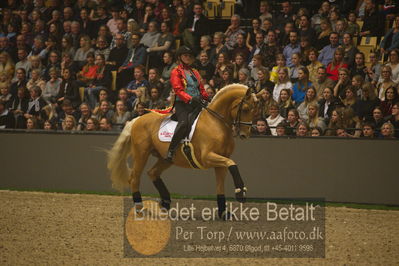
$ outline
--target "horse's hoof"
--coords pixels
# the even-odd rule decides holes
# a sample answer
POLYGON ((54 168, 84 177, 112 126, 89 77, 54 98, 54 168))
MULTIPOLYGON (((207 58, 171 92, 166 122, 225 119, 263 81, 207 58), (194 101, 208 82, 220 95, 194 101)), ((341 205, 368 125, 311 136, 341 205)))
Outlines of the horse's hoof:
POLYGON ((159 204, 160 204, 160 207, 166 209, 168 212, 170 209, 171 201, 169 200, 161 200, 159 204))
POLYGON ((231 219, 231 213, 225 210, 226 211, 220 212, 219 210, 218 214, 219 218, 224 221, 226 221, 231 219))
POLYGON ((247 190, 246 187, 242 187, 244 188, 238 188, 235 190, 236 200, 241 203, 247 202, 246 201, 246 194, 247 190))

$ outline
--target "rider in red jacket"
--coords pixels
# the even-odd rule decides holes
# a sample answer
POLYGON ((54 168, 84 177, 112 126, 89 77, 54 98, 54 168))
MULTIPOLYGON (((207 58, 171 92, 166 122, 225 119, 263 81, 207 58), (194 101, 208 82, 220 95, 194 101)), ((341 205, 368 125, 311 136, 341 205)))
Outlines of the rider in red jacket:
POLYGON ((189 123, 188 119, 190 115, 196 116, 201 111, 204 101, 208 101, 208 95, 205 90, 199 72, 191 67, 194 60, 194 55, 192 50, 184 45, 177 50, 177 57, 181 63, 177 67, 172 70, 170 79, 171 85, 176 95, 175 106, 175 114, 179 123, 176 128, 168 151, 166 160, 172 162, 177 147, 182 139, 188 135, 190 131, 189 123))

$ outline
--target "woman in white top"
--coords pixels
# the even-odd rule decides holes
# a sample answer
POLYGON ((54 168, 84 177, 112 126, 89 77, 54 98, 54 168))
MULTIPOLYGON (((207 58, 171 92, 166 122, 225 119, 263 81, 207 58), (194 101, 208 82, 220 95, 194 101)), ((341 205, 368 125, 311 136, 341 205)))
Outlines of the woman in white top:
POLYGON ((386 64, 386 66, 390 66, 392 71, 392 79, 394 83, 399 83, 399 50, 397 49, 395 49, 391 51, 389 55, 389 63, 386 64))
POLYGON ((292 84, 290 81, 289 77, 288 70, 287 68, 280 68, 278 71, 278 80, 274 88, 273 93, 273 99, 277 102, 279 98, 280 93, 282 89, 287 89, 292 90, 293 85, 292 84))
POLYGON ((58 94, 61 82, 62 82, 62 80, 59 76, 58 70, 55 68, 51 68, 49 71, 50 79, 46 84, 43 91, 42 95, 45 100, 49 103, 53 101, 55 102, 55 98, 58 94))
POLYGON ((284 121, 284 117, 282 117, 279 113, 279 108, 277 104, 273 104, 270 106, 269 113, 270 111, 270 116, 266 119, 270 128, 271 132, 273 136, 277 136, 276 128, 279 123, 284 121))

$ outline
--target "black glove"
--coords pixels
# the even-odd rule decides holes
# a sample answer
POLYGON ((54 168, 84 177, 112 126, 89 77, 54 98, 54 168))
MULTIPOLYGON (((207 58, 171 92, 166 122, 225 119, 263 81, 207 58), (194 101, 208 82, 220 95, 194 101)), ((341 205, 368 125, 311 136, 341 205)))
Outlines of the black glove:
POLYGON ((190 101, 190 105, 191 104, 196 107, 201 106, 202 104, 201 98, 198 96, 193 96, 190 101))
POLYGON ((205 108, 208 106, 209 102, 204 99, 201 99, 201 106, 205 108))

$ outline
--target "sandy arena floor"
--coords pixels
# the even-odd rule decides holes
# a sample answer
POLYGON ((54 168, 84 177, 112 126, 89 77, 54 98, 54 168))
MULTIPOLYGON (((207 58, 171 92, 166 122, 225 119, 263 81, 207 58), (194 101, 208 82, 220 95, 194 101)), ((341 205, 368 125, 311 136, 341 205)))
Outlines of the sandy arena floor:
POLYGON ((341 265, 345 264, 354 265, 399 265, 399 211, 362 210, 356 209, 328 207, 326 211, 326 259, 213 259, 209 258, 191 259, 173 259, 169 258, 157 259, 135 259, 123 257, 123 230, 122 197, 112 196, 28 192, 0 191, 0 265, 53 265, 57 264, 114 265, 142 265, 146 264, 153 265, 165 264, 184 265, 192 264, 201 265, 229 265, 236 264, 259 265, 271 264, 286 265, 310 264, 315 265, 341 265))

